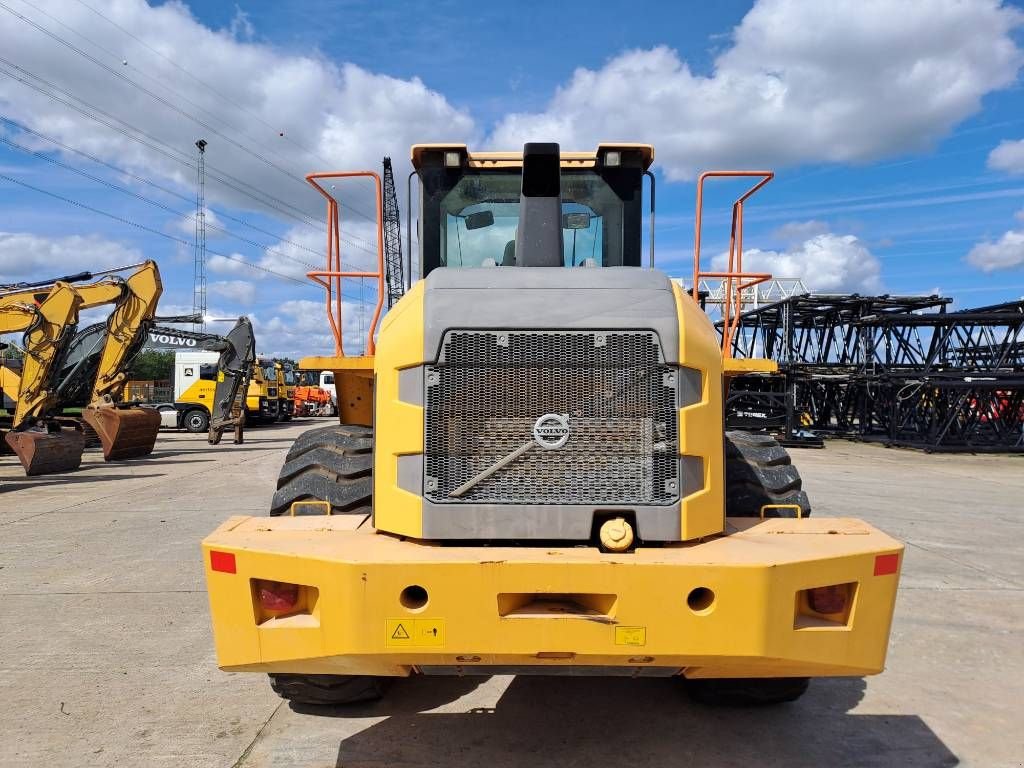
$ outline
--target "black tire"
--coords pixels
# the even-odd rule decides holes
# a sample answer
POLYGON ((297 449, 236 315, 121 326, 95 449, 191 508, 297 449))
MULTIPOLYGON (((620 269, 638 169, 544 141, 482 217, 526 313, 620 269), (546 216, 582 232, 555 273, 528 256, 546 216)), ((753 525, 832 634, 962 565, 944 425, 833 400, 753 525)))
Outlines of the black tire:
MULTIPOLYGON (((369 514, 372 506, 372 461, 373 433, 371 428, 346 425, 334 425, 306 431, 298 437, 287 455, 279 476, 278 487, 269 513, 273 516, 286 514, 294 501, 317 499, 331 501, 334 514, 369 514)), ((272 688, 279 696, 296 704, 309 705, 342 705, 374 700, 382 696, 389 678, 353 675, 270 674, 272 688)))
POLYGON ((295 704, 306 705, 345 705, 376 700, 382 697, 389 679, 369 676, 337 675, 305 675, 274 673, 269 675, 272 689, 281 697, 295 704))
POLYGON ((808 690, 810 679, 805 677, 792 678, 712 679, 684 679, 684 686, 690 698, 703 704, 715 706, 742 706, 747 707, 773 705, 791 702, 801 697, 808 690))
POLYGON ((187 432, 196 434, 208 432, 210 420, 209 414, 205 410, 199 409, 191 409, 184 414, 182 421, 183 426, 187 432))
POLYGON ((323 500, 331 503, 333 514, 370 514, 372 506, 372 464, 373 437, 371 428, 349 425, 334 425, 307 431, 298 437, 288 454, 280 473, 270 512, 272 516, 287 514, 293 502, 306 500, 323 500))
MULTIPOLYGON (((727 431, 725 435, 726 514, 730 517, 759 517, 762 506, 779 504, 798 505, 804 517, 811 515, 811 506, 806 493, 802 489, 802 480, 787 451, 771 436, 738 431, 727 431)), ((766 517, 797 517, 796 509, 766 509, 766 517)))

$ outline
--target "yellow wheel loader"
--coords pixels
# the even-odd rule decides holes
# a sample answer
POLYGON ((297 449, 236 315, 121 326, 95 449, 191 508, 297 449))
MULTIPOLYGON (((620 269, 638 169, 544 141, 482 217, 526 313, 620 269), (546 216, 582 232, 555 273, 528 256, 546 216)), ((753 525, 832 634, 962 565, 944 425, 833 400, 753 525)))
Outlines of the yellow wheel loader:
MULTIPOLYGON (((16 289, 0 298, 13 303, 34 301, 46 304, 47 291, 65 291, 64 285, 78 297, 66 319, 69 327, 51 333, 61 339, 60 344, 46 345, 34 355, 45 360, 45 390, 37 372, 35 383, 25 384, 30 368, 26 365, 20 384, 13 428, 7 440, 29 474, 62 471, 70 462, 64 458, 50 462, 37 445, 40 432, 32 427, 32 419, 52 420, 67 406, 85 401, 81 419, 98 434, 105 460, 121 460, 151 453, 159 430, 160 416, 153 410, 120 402, 127 379, 126 367, 140 350, 153 319, 162 289, 157 264, 148 261, 99 273, 84 273, 59 281, 45 281, 16 289), (79 311, 113 303, 113 309, 106 322, 75 334, 79 311), (77 285, 67 281, 88 279, 99 275, 107 275, 93 284, 77 285), (139 268, 125 279, 112 273, 139 268)), ((26 335, 26 356, 31 345, 26 335)), ((49 445, 55 442, 48 437, 44 442, 49 445)))
MULTIPOLYGON (((650 145, 606 144, 591 152, 561 152, 556 144, 527 144, 522 152, 475 153, 460 145, 418 145, 411 151, 418 187, 419 279, 387 314, 377 335, 378 302, 362 356, 343 354, 341 280, 376 277, 383 297, 382 257, 374 274, 344 268, 338 249, 339 204, 321 178, 370 177, 380 197, 380 180, 371 172, 323 173, 306 177, 328 201, 328 265, 308 275, 325 288, 335 355, 302 359, 301 367, 334 372, 341 423, 301 434, 286 456, 268 517, 233 516, 202 542, 218 664, 225 670, 269 673, 274 690, 296 703, 342 704, 379 696, 388 677, 507 674, 673 676, 700 700, 774 704, 801 696, 811 677, 871 675, 883 670, 903 548, 900 542, 856 518, 815 518, 787 452, 770 437, 724 431, 723 398, 729 376, 743 369, 773 370, 771 361, 734 361, 698 302, 700 216, 698 204, 694 291, 686 292, 668 276, 643 263, 643 191, 654 154, 650 145)), ((767 277, 742 270, 742 204, 771 174, 731 173, 761 178, 734 206, 727 283, 729 297, 767 277)), ((725 335, 735 333, 733 307, 725 308, 725 335)))

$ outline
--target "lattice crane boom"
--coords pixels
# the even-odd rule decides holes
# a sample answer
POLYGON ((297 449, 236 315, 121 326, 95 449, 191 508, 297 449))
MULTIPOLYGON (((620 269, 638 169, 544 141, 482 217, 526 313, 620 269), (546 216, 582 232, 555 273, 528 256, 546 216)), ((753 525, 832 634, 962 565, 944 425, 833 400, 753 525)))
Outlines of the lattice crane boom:
POLYGON ((390 157, 383 157, 383 183, 382 214, 384 241, 385 273, 388 309, 392 307, 404 293, 405 287, 402 252, 399 209, 391 161, 390 157))

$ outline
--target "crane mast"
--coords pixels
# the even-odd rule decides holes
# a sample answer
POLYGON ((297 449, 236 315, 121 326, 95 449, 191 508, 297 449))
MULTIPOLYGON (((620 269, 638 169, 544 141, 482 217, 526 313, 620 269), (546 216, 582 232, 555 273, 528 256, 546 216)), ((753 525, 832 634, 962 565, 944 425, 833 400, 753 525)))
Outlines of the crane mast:
POLYGON ((387 305, 389 309, 403 296, 405 288, 401 243, 400 216, 391 160, 389 156, 383 158, 383 183, 382 214, 384 241, 385 273, 387 296, 387 305))

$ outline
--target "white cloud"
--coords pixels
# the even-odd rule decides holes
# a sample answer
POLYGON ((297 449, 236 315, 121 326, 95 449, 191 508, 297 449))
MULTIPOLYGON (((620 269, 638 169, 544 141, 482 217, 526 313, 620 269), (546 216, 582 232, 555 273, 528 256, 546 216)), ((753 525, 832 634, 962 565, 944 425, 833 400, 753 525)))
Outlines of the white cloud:
MULTIPOLYGON (((274 274, 286 276, 309 283, 305 275, 310 271, 326 268, 325 235, 305 227, 295 227, 286 231, 277 242, 265 247, 259 257, 255 259, 236 253, 222 255, 212 254, 207 256, 207 271, 213 274, 262 280, 274 274), (257 265, 257 270, 240 260, 257 265)), ((342 263, 346 270, 372 271, 376 264, 375 227, 367 222, 364 226, 349 222, 342 226, 342 263)))
MULTIPOLYGON (((194 140, 207 139, 207 200, 282 215, 280 203, 268 200, 261 204, 217 181, 227 173, 319 220, 323 214, 323 199, 301 179, 306 172, 328 168, 378 168, 383 154, 405 155, 403 148, 417 141, 469 139, 476 133, 472 118, 416 78, 406 80, 373 73, 352 64, 337 64, 316 53, 296 54, 241 39, 249 35, 244 14, 236 15, 230 29, 212 30, 195 21, 184 3, 174 2, 151 6, 142 0, 124 0, 104 6, 104 14, 163 55, 157 55, 81 4, 49 0, 34 4, 83 36, 72 41, 115 71, 114 75, 41 34, 12 14, 0 13, 0 37, 4 42, 4 56, 87 102, 122 119, 189 157, 195 156, 194 140), (206 124, 201 125, 119 78, 131 79, 206 124), (250 147, 258 156, 240 150, 232 140, 250 147)), ((0 78, 0 111, 33 129, 147 176, 174 180, 186 191, 194 188, 194 170, 89 119, 12 78, 0 78)), ((20 10, 26 17, 62 36, 68 31, 28 5, 20 10)), ((51 149, 44 141, 20 138, 36 147, 51 149)))
POLYGON ((647 141, 653 143, 670 180, 692 178, 699 169, 718 166, 772 166, 816 162, 858 162, 931 147, 956 124, 979 109, 982 95, 1013 83, 1023 58, 1011 35, 1024 21, 1024 12, 993 0, 926 0, 894 6, 890 0, 759 0, 733 31, 730 47, 716 59, 710 75, 696 74, 677 52, 664 46, 619 54, 598 70, 577 69, 568 83, 558 89, 544 112, 509 114, 499 123, 488 143, 507 149, 528 140, 556 140, 574 148, 589 148, 601 141, 647 141))
POLYGON ((248 13, 244 11, 236 4, 235 9, 235 14, 232 19, 229 26, 229 31, 233 37, 248 40, 252 39, 255 33, 255 28, 251 21, 248 13))
POLYGON ((789 222, 777 228, 772 234, 776 238, 787 244, 801 242, 817 235, 826 233, 830 230, 827 222, 816 220, 798 222, 789 222))
POLYGON ((97 235, 56 237, 47 237, 29 233, 12 233, 0 232, 0 284, 22 280, 30 277, 37 280, 140 262, 145 258, 138 250, 104 238, 97 235))
POLYGON ((987 162, 989 168, 1013 174, 1024 174, 1024 139, 1015 141, 1005 140, 990 152, 987 162))
MULTIPOLYGON (((801 278, 810 290, 817 292, 849 292, 876 293, 882 290, 881 263, 856 236, 825 233, 810 238, 784 251, 765 251, 754 249, 743 252, 743 267, 745 272, 767 272, 778 278, 801 278)), ((724 270, 727 265, 727 255, 723 254, 714 258, 714 265, 717 270, 724 270)))
POLYGON ((226 256, 216 255, 208 255, 207 260, 207 271, 216 274, 234 275, 241 274, 256 278, 260 278, 266 275, 266 273, 254 270, 237 259, 245 258, 240 254, 231 254, 232 258, 226 256))
MULTIPOLYGON (((213 240, 223 235, 219 230, 225 226, 213 210, 207 207, 204 209, 207 228, 207 239, 213 240)), ((194 211, 179 219, 176 223, 176 229, 181 233, 191 238, 195 235, 196 217, 194 211)))
POLYGON ((279 242, 265 248, 257 263, 262 268, 297 279, 306 280, 306 273, 315 269, 324 269, 326 264, 325 247, 325 235, 306 228, 295 227, 287 231, 279 242))
POLYGON ((216 281, 208 284, 208 293, 217 296, 225 298, 243 305, 250 305, 255 301, 256 295, 256 286, 251 282, 243 280, 230 280, 228 281, 216 281))
MULTIPOLYGON (((274 355, 296 358, 312 354, 333 354, 334 344, 322 301, 300 300, 290 300, 280 303, 269 320, 255 324, 258 349, 274 355)), ((357 354, 363 350, 372 310, 370 305, 360 305, 354 301, 345 301, 343 305, 342 324, 346 354, 357 354)))
POLYGON ((1024 266, 1024 231, 1008 230, 997 241, 986 241, 976 244, 968 254, 966 258, 967 262, 986 273, 1006 269, 1024 266))

